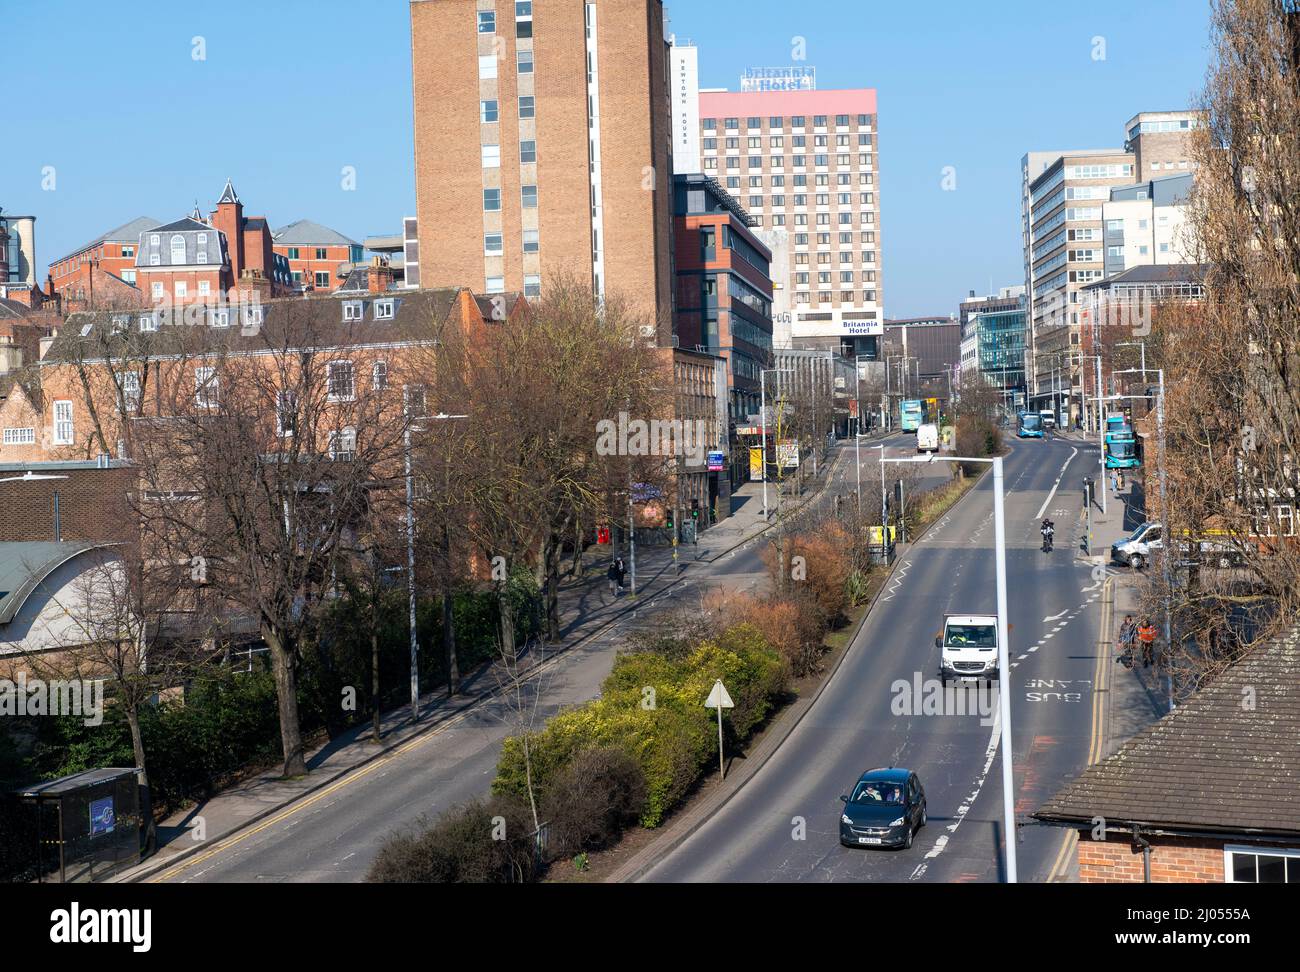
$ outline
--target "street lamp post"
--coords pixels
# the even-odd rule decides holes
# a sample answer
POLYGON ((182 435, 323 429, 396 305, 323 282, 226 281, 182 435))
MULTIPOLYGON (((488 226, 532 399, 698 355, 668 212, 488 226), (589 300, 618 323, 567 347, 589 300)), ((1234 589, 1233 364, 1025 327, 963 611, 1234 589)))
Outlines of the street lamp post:
POLYGON ((418 643, 416 614, 414 489, 412 462, 412 431, 423 431, 410 423, 415 421, 468 419, 468 415, 451 415, 444 413, 430 416, 408 417, 407 426, 404 432, 407 556, 409 616, 411 713, 413 722, 419 718, 418 643))
MULTIPOLYGON (((997 613, 998 637, 1000 747, 1002 764, 1003 820, 1006 845, 1005 866, 1008 883, 1018 883, 1014 802, 1014 781, 1011 730, 1010 692, 1007 688, 1009 678, 1009 643, 1003 472, 1002 457, 982 458, 944 457, 949 461, 990 463, 993 468, 997 613)), ((883 498, 884 462, 933 462, 935 455, 910 457, 886 458, 882 449, 881 458, 883 498)))
POLYGON ((761 447, 763 502, 763 515, 766 522, 769 515, 767 487, 767 455, 766 451, 767 439, 767 431, 765 393, 765 377, 767 373, 792 374, 794 369, 774 369, 761 369, 760 376, 760 407, 762 422, 762 438, 761 447))

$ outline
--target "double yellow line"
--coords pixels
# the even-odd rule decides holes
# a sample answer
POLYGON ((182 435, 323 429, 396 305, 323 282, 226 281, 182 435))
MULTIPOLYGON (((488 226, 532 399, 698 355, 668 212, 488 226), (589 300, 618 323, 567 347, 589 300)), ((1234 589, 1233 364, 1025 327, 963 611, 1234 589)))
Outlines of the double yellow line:
MULTIPOLYGON (((1099 636, 1097 642, 1097 659, 1094 674, 1090 737, 1087 765, 1092 766, 1102 758, 1105 742, 1106 716, 1111 676, 1111 633, 1114 617, 1112 578, 1107 576, 1102 588, 1102 612, 1099 636)), ((1047 879, 1049 884, 1063 880, 1078 840, 1077 831, 1072 828, 1065 830, 1059 851, 1047 879)))

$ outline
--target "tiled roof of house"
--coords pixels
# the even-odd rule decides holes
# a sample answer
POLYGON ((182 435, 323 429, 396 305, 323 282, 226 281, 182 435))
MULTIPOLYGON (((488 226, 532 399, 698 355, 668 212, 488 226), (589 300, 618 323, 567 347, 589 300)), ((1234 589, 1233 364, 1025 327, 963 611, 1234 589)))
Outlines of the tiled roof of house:
POLYGON ((352 246, 357 245, 355 241, 332 229, 304 218, 289 224, 275 231, 273 235, 273 244, 278 245, 307 246, 352 246))
POLYGON ((1244 834, 1300 834, 1300 654, 1300 628, 1280 640, 1258 647, 1179 707, 1065 786, 1033 815, 1043 821, 1086 824, 1098 815, 1110 825, 1135 823, 1152 828, 1244 834))
POLYGON ((238 354, 288 348, 334 348, 433 340, 452 313, 460 292, 454 288, 431 290, 408 290, 379 295, 362 294, 346 300, 335 295, 278 299, 240 306, 233 303, 214 308, 193 305, 175 310, 173 322, 153 310, 83 312, 71 314, 41 361, 42 367, 66 361, 202 355, 226 352, 238 354), (392 302, 392 318, 378 317, 378 301, 392 302), (263 320, 254 326, 244 312, 260 307, 263 320), (141 320, 159 321, 157 329, 140 329, 141 320), (226 318, 213 317, 213 311, 226 311, 226 318))
POLYGON ((55 264, 59 263, 75 254, 107 242, 138 243, 140 234, 158 225, 159 221, 151 217, 138 217, 99 236, 68 254, 52 262, 55 264))

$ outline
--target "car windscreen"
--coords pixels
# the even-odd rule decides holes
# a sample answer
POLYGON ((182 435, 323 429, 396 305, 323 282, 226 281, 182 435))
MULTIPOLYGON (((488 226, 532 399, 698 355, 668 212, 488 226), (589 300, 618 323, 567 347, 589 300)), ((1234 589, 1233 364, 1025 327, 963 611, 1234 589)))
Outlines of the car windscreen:
POLYGON ((855 789, 850 802, 865 805, 902 805, 904 790, 901 784, 883 781, 860 781, 855 789))
POLYGON ((944 646, 958 648, 972 647, 983 648, 996 646, 996 628, 991 625, 949 625, 945 631, 944 646))

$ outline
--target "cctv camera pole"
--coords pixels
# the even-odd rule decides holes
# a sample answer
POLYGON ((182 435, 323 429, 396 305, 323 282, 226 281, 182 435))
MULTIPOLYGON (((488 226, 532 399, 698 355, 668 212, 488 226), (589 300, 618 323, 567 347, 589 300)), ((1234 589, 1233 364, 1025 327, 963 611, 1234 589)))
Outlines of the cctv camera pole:
POLYGON ((1008 883, 1017 883, 1016 832, 1014 810, 1014 780, 1012 754, 1010 699, 1010 681, 1006 560, 1006 552, 1002 457, 994 457, 993 462, 994 504, 999 656, 999 709, 1001 725, 1001 740, 1003 808, 1006 848, 1006 871, 1008 883))

